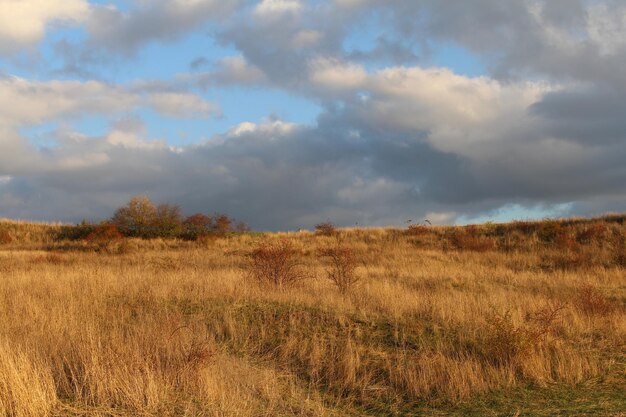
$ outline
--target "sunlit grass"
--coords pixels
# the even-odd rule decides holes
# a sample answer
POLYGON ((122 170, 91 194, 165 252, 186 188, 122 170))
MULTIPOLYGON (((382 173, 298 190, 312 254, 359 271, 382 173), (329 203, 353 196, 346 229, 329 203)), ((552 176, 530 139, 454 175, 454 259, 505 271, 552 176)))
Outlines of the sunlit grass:
POLYGON ((245 234, 196 242, 169 240, 113 240, 110 244, 60 241, 55 237, 59 226, 1 223, 0 236, 10 236, 0 246, 0 415, 17 416, 89 415, 112 416, 248 416, 467 415, 615 415, 626 410, 623 388, 626 381, 626 271, 619 261, 626 229, 624 222, 599 220, 592 222, 531 223, 406 231, 387 229, 344 229, 334 236, 317 236, 313 233, 245 234), (262 245, 286 240, 308 278, 285 287, 259 283, 250 272, 250 255, 262 245), (339 243, 350 250, 358 280, 343 294, 328 277, 330 262, 323 252, 339 243))

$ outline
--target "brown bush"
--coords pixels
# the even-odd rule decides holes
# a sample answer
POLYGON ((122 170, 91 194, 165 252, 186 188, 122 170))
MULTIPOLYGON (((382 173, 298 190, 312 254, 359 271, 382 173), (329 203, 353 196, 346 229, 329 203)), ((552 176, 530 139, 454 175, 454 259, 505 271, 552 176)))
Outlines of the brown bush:
POLYGON ((315 231, 316 235, 323 236, 334 236, 337 232, 336 228, 334 224, 330 222, 325 222, 315 225, 315 231))
POLYGON ((596 223, 598 224, 593 224, 578 232, 576 238, 579 243, 584 244, 588 244, 600 241, 601 239, 605 237, 608 230, 607 225, 596 223))
POLYGON ((0 245, 5 244, 9 244, 13 242, 14 240, 13 236, 11 235, 9 231, 5 230, 1 230, 3 231, 0 231, 0 245))
POLYGON ((342 295, 348 294, 353 287, 361 279, 356 273, 357 262, 354 251, 352 248, 338 244, 336 246, 322 250, 320 253, 321 256, 328 259, 330 264, 327 270, 327 276, 337 287, 342 295))
POLYGON ((580 311, 590 315, 607 316, 612 310, 612 306, 610 302, 602 292, 596 287, 590 284, 586 284, 577 289, 576 305, 580 311))
POLYGON ((115 225, 110 223, 104 223, 95 227, 95 228, 85 239, 88 243, 107 244, 119 240, 123 238, 122 234, 120 233, 115 225))
POLYGON ((559 231, 554 239, 554 244, 558 249, 574 250, 578 247, 578 243, 576 239, 569 233, 565 231, 559 231))
POLYGON ((292 286, 301 281, 309 277, 309 275, 304 269, 303 264, 296 251, 290 241, 285 239, 272 243, 263 243, 249 254, 248 274, 250 278, 262 284, 268 284, 277 287, 281 289, 292 286))
POLYGON ((558 235, 562 232, 562 228, 560 222, 548 220, 541 223, 540 224, 538 232, 537 232, 539 239, 545 243, 554 243, 558 235))
POLYGON ((496 249, 496 243, 494 239, 488 237, 472 235, 463 230, 456 230, 450 235, 449 240, 455 249, 463 251, 463 250, 481 252, 491 251, 496 249))
POLYGON ((507 226, 510 230, 519 232, 525 235, 530 235, 534 233, 539 227, 539 222, 519 221, 514 221, 507 226))

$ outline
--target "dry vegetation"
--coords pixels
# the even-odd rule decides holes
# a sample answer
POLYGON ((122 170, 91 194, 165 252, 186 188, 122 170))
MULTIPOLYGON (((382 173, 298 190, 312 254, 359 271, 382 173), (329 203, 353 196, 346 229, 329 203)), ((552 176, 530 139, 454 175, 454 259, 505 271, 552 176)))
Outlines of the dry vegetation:
POLYGON ((407 230, 335 230, 331 233, 254 234, 246 233, 192 240, 126 239, 106 227, 81 240, 66 240, 66 227, 0 222, 0 416, 256 416, 565 415, 623 415, 626 411, 626 225, 622 216, 601 219, 531 222, 453 228, 414 226, 407 230))

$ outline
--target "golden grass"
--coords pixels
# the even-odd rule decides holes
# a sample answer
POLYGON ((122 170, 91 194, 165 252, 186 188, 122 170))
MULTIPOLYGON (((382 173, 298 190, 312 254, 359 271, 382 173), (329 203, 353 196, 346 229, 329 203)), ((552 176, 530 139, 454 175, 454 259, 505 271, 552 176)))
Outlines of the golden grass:
MULTIPOLYGON (((562 242, 563 230, 546 228, 539 234, 508 230, 495 233, 493 224, 474 229, 436 228, 409 234, 396 230, 341 230, 338 237, 316 236, 310 233, 251 234, 201 242, 124 240, 104 249, 84 242, 60 242, 54 239, 58 226, 3 224, 13 238, 0 246, 0 416, 295 416, 418 415, 452 408, 498 392, 540 387, 576 390, 582 384, 592 384, 610 397, 621 397, 616 387, 625 384, 626 314, 626 269, 616 262, 626 228, 622 223, 607 223, 606 229, 585 232, 583 243, 562 242), (272 288, 250 280, 248 255, 263 242, 288 239, 312 278, 288 288, 272 288), (326 276, 328 265, 320 253, 336 244, 337 237, 355 253, 359 283, 344 296, 326 276), (517 232, 515 245, 509 242, 517 232)), ((606 403, 597 415, 623 412, 626 402, 606 403)), ((589 226, 583 223, 565 231, 573 236, 589 226)))

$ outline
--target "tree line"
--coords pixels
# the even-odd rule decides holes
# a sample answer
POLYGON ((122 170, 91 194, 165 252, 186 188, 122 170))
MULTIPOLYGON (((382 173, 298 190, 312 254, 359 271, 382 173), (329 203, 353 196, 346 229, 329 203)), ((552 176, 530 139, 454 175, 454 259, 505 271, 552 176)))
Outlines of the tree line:
POLYGON ((155 204, 146 196, 135 196, 124 206, 117 209, 111 218, 99 224, 89 223, 85 221, 75 226, 63 228, 61 237, 68 239, 87 239, 91 236, 103 234, 112 236, 131 237, 147 239, 156 238, 179 238, 187 240, 196 240, 204 236, 223 236, 236 232, 245 232, 250 230, 246 223, 236 221, 226 214, 211 214, 197 213, 187 217, 183 216, 181 206, 169 204, 155 204))

